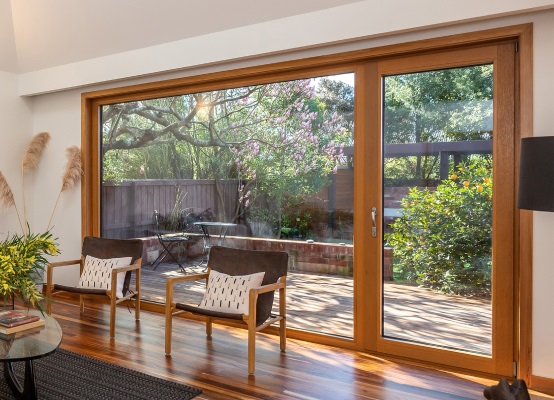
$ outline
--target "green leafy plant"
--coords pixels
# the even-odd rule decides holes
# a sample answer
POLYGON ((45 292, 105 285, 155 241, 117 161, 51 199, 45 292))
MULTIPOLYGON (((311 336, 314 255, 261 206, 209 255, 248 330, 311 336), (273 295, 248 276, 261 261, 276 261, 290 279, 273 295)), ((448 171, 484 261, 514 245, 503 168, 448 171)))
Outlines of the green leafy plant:
POLYGON ((19 297, 27 301, 34 306, 41 310, 40 300, 43 298, 42 292, 37 285, 37 279, 43 276, 44 270, 47 263, 46 255, 55 255, 59 254, 58 245, 50 232, 38 234, 29 233, 26 235, 15 234, 0 242, 0 294, 4 299, 4 304, 6 304, 7 299, 13 297, 19 297))
POLYGON ((392 233, 385 234, 385 239, 394 250, 394 265, 395 279, 403 280, 446 293, 469 295, 490 296, 491 283, 492 221, 492 185, 490 160, 483 157, 475 157, 466 163, 459 165, 449 179, 442 181, 435 190, 413 188, 402 201, 402 216, 391 223, 392 233))

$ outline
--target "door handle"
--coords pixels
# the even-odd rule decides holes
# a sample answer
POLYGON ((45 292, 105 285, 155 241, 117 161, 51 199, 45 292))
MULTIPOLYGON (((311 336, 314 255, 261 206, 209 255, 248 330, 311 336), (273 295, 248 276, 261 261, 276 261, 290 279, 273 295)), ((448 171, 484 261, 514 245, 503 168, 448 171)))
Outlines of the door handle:
POLYGON ((373 207, 371 212, 372 222, 372 237, 377 237, 377 230, 376 221, 377 211, 376 207, 373 207))

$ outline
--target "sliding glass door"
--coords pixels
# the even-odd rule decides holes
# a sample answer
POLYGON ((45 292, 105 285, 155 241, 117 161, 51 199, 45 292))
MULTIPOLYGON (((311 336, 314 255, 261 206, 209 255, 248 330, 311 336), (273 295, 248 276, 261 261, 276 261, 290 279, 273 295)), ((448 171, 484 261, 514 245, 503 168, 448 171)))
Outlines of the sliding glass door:
POLYGON ((513 106, 514 102, 513 44, 402 58, 375 63, 366 78, 379 101, 373 113, 376 122, 368 134, 380 136, 371 152, 374 161, 367 167, 379 177, 373 181, 365 213, 371 215, 372 237, 371 271, 379 278, 370 301, 372 320, 369 348, 380 352, 501 374, 511 374, 513 333, 512 316, 513 230, 513 106))
MULTIPOLYGON (((288 325, 290 337, 511 377, 514 358, 514 282, 515 231, 515 121, 517 54, 511 41, 491 44, 498 36, 482 33, 420 42, 289 63, 147 85, 92 93, 85 96, 85 203, 84 233, 109 237, 143 237, 146 244, 142 294, 154 302, 163 303, 165 277, 187 270, 204 269, 205 248, 194 223, 200 220, 235 224, 226 234, 225 246, 245 248, 271 248, 289 252, 288 325), (162 252, 153 224, 154 212, 164 218, 163 234, 188 234, 192 239, 171 257, 156 263, 162 252)), ((184 291, 192 302, 198 294, 193 287, 184 291)), ((516 37, 513 30, 500 37, 516 37)))

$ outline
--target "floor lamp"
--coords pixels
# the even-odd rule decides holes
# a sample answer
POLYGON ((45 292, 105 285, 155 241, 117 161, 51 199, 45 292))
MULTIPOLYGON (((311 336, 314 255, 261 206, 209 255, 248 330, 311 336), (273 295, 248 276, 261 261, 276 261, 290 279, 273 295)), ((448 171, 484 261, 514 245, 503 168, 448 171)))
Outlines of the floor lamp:
MULTIPOLYGON (((518 209, 554 212, 554 136, 522 138, 521 143, 518 200, 518 209)), ((487 399, 496 400, 530 399, 526 384, 523 380, 519 379, 510 384, 503 378, 498 384, 485 389, 484 394, 487 399)))

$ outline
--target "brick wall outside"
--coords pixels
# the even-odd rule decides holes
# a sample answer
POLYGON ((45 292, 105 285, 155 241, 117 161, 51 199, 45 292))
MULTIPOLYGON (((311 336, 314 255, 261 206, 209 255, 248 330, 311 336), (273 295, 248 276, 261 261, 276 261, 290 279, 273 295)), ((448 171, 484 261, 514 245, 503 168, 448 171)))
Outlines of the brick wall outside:
MULTIPOLYGON (((353 246, 333 243, 310 243, 303 241, 282 240, 261 238, 228 237, 224 240, 226 246, 243 249, 256 250, 265 250, 286 251, 289 255, 289 271, 318 273, 334 275, 353 276, 353 246)), ((144 245, 143 254, 143 264, 148 264, 148 252, 155 252, 154 256, 163 250, 156 237, 143 238, 144 245)), ((392 280, 392 248, 384 248, 384 280, 392 280)), ((201 241, 189 248, 189 254, 190 258, 201 255, 201 241)))

